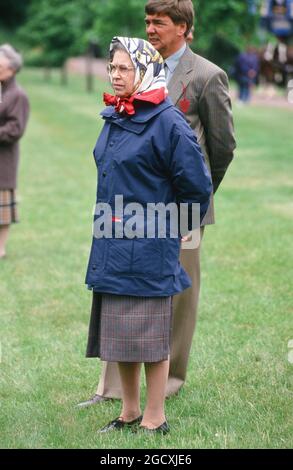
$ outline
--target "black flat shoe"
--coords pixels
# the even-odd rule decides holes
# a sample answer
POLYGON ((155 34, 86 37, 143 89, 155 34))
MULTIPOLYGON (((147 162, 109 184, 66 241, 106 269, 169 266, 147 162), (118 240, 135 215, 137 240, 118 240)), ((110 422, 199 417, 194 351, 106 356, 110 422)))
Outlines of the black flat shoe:
POLYGON ((139 426, 139 429, 141 429, 145 432, 151 434, 159 433, 164 435, 170 432, 170 428, 166 420, 164 423, 157 427, 152 429, 150 429, 144 426, 139 426))
POLYGON ((105 426, 98 431, 102 433, 111 431, 116 430, 120 430, 124 428, 132 427, 132 426, 140 424, 142 420, 142 415, 137 418, 129 422, 124 421, 123 419, 119 417, 110 422, 105 426))

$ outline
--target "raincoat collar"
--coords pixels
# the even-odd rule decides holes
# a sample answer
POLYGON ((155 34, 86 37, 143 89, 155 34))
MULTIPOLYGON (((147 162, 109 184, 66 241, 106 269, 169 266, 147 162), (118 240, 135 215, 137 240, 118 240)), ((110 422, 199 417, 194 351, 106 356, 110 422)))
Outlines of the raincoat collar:
POLYGON ((128 116, 122 115, 116 112, 114 106, 109 106, 104 109, 100 114, 104 119, 112 121, 119 125, 122 123, 128 123, 127 128, 130 123, 140 124, 144 124, 146 123, 155 116, 160 113, 164 110, 172 106, 171 100, 167 97, 161 104, 157 105, 147 104, 143 104, 138 107, 135 115, 128 116))

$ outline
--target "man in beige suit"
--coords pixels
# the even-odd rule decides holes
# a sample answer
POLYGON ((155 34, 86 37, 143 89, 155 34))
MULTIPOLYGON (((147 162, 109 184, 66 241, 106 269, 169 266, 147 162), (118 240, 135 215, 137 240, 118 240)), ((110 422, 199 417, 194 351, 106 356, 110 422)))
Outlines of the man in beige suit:
MULTIPOLYGON (((185 115, 186 119, 196 134, 212 176, 214 194, 218 188, 232 159, 235 146, 233 131, 233 123, 227 76, 225 72, 215 65, 202 57, 193 53, 187 44, 186 39, 193 26, 194 12, 191 0, 149 0, 145 8, 146 16, 146 30, 149 42, 160 52, 164 59, 169 95, 174 103, 185 115)), ((167 384, 166 397, 176 394, 185 382, 188 361, 195 327, 200 285, 200 245, 198 249, 181 250, 181 262, 192 280, 192 286, 179 295, 174 297, 169 379, 167 384)), ((91 399, 78 405, 80 407, 90 406, 110 398, 121 398, 121 387, 116 363, 104 363, 96 395, 91 399)), ((214 207, 212 198, 201 228, 201 239, 203 235, 204 225, 214 224, 214 207)))

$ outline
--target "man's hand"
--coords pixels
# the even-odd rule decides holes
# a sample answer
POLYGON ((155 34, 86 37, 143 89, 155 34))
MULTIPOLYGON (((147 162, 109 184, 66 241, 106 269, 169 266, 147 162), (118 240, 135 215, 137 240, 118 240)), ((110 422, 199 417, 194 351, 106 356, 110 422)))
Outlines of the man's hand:
POLYGON ((195 249, 199 247, 200 243, 201 236, 200 233, 200 228, 197 228, 190 232, 186 235, 181 238, 181 249, 185 250, 186 249, 195 249))
POLYGON ((189 234, 181 238, 181 242, 187 242, 191 240, 192 238, 192 232, 189 233, 189 234))

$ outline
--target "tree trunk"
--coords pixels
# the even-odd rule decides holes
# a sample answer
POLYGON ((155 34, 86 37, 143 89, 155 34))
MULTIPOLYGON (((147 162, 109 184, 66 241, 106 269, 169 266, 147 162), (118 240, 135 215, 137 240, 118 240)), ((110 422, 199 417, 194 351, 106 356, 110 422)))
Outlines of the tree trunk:
POLYGON ((93 92, 93 78, 92 61, 93 59, 91 54, 87 54, 87 55, 85 59, 86 71, 86 91, 89 93, 93 92))
POLYGON ((49 66, 45 66, 44 69, 44 77, 45 81, 50 81, 51 79, 51 68, 49 66))
POLYGON ((68 85, 68 73, 66 60, 61 68, 61 85, 66 86, 68 85))

